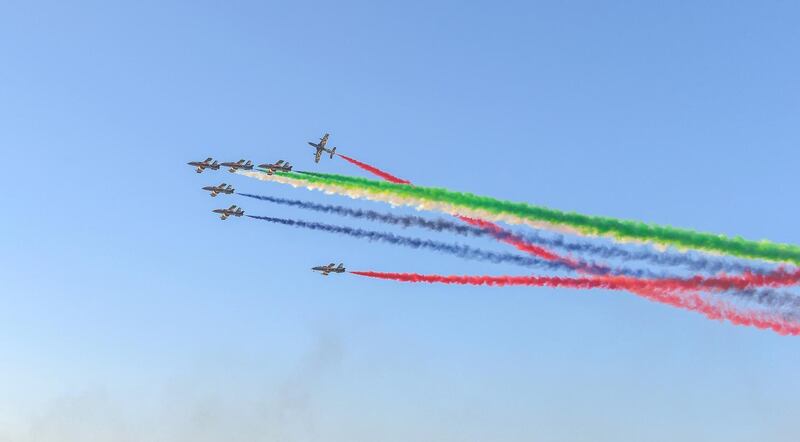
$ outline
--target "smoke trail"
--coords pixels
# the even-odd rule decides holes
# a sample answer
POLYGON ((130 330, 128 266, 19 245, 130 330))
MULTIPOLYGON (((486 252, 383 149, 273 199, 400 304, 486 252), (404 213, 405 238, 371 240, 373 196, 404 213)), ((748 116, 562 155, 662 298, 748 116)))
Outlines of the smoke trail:
MULTIPOLYGON (((277 173, 271 176, 260 172, 239 172, 240 174, 262 180, 273 181, 298 187, 305 187, 314 190, 323 190, 323 192, 340 194, 348 196, 352 198, 368 198, 383 201, 383 196, 378 194, 365 193, 340 186, 336 184, 325 184, 325 185, 294 179, 295 174, 291 174, 277 173)), ((411 205, 408 201, 392 199, 390 201, 401 204, 411 205)))
POLYGON ((642 279, 623 276, 597 276, 589 278, 574 278, 523 276, 463 276, 445 277, 434 275, 430 276, 433 282, 443 282, 440 278, 451 278, 456 283, 483 285, 546 285, 556 287, 562 285, 577 288, 600 288, 630 290, 645 289, 654 291, 665 290, 672 292, 686 292, 709 291, 720 292, 730 290, 743 290, 761 286, 778 287, 796 285, 800 280, 800 270, 791 272, 780 269, 769 275, 746 274, 735 276, 701 277, 697 276, 689 278, 642 279))
MULTIPOLYGON (((481 236, 491 234, 513 245, 520 250, 534 255, 549 261, 560 261, 573 269, 581 267, 588 269, 593 273, 605 274, 612 270, 596 264, 581 263, 575 260, 563 258, 535 245, 526 243, 522 240, 502 235, 503 230, 496 226, 499 231, 490 232, 486 227, 475 227, 456 223, 442 219, 431 220, 417 216, 402 216, 368 210, 353 209, 340 206, 320 204, 298 200, 287 199, 268 196, 239 193, 239 195, 270 202, 327 213, 382 222, 405 227, 416 226, 440 232, 447 231, 464 235, 481 236)), ((474 221, 468 218, 461 217, 462 219, 474 221)))
POLYGON ((465 217, 459 217, 466 225, 439 218, 434 220, 414 215, 397 215, 369 210, 352 209, 343 206, 320 204, 306 201, 243 193, 237 193, 243 196, 260 200, 319 212, 370 220, 405 227, 420 227, 439 232, 445 231, 466 236, 481 237, 489 235, 508 243, 520 250, 548 260, 564 260, 577 269, 581 262, 562 257, 543 248, 537 248, 534 244, 542 245, 548 248, 559 248, 571 252, 592 254, 607 259, 621 259, 625 261, 639 260, 661 265, 682 266, 694 271, 737 273, 749 271, 759 273, 767 273, 773 269, 736 262, 731 262, 722 258, 698 256, 694 257, 684 253, 658 252, 644 249, 637 251, 630 251, 620 247, 596 245, 586 241, 573 242, 566 240, 564 236, 547 237, 534 233, 530 234, 510 232, 491 222, 465 217))
POLYGON ((315 203, 306 201, 281 198, 263 195, 258 195, 243 193, 238 193, 239 195, 264 201, 320 212, 380 222, 405 227, 420 227, 439 232, 445 231, 460 234, 466 236, 484 236, 488 233, 481 228, 454 223, 440 218, 432 220, 418 216, 404 215, 397 215, 386 213, 382 213, 370 210, 352 209, 348 207, 315 203))
MULTIPOLYGON (((562 258, 550 252, 545 249, 526 242, 522 239, 509 237, 503 238, 495 237, 500 240, 509 244, 520 250, 538 257, 551 261, 560 261, 576 269, 580 267, 580 263, 573 260, 562 258)), ((412 184, 410 181, 393 176, 377 168, 358 161, 340 154, 342 158, 383 179, 386 181, 398 184, 412 184)), ((586 271, 604 272, 603 268, 592 268, 587 266, 586 271)), ((463 222, 467 220, 459 216, 463 222)), ((496 230, 502 230, 498 226, 496 230)))
MULTIPOLYGON (((307 187, 313 189, 319 189, 328 192, 331 190, 329 189, 322 188, 316 185, 310 185, 299 180, 294 180, 290 177, 270 176, 260 173, 244 172, 242 174, 264 180, 274 181, 286 184, 289 184, 296 187, 307 187)), ((641 295, 652 296, 652 294, 646 293, 646 288, 638 288, 637 291, 644 291, 641 295)), ((357 197, 343 190, 341 193, 353 197, 357 197)), ((335 190, 341 190, 340 188, 335 190)))
POLYGON ((567 241, 564 236, 559 234, 554 237, 544 237, 535 232, 531 234, 525 233, 514 233, 504 229, 491 222, 464 217, 459 217, 464 221, 475 227, 479 228, 501 240, 506 239, 544 245, 550 248, 558 248, 573 252, 592 254, 607 259, 621 259, 625 261, 645 261, 660 265, 681 266, 696 271, 739 273, 748 272, 767 273, 773 270, 769 268, 751 263, 746 264, 732 261, 723 258, 699 256, 691 256, 687 253, 678 253, 665 251, 659 252, 641 248, 637 251, 630 251, 618 246, 608 246, 598 245, 585 241, 567 241))
POLYGON ((346 176, 304 172, 280 175, 319 185, 332 184, 348 190, 365 191, 375 197, 396 203, 400 201, 394 197, 403 197, 415 200, 413 205, 422 206, 432 203, 445 203, 456 207, 460 210, 471 209, 480 213, 477 218, 493 217, 500 220, 530 221, 564 226, 576 229, 584 234, 595 234, 611 236, 620 239, 639 240, 723 253, 744 257, 789 262, 800 264, 800 246, 765 241, 750 241, 737 237, 731 238, 726 236, 624 220, 571 213, 522 203, 517 203, 451 191, 445 189, 403 185, 346 176))
MULTIPOLYGON (((800 299, 790 294, 778 292, 772 289, 752 289, 730 290, 725 293, 731 296, 744 299, 748 301, 754 301, 760 304, 777 309, 788 306, 795 311, 800 305, 800 299)), ((531 251, 531 241, 526 240, 510 232, 491 222, 463 217, 458 217, 463 221, 473 226, 479 226, 499 240, 508 243, 521 250, 541 256, 539 249, 531 251)), ((579 272, 592 275, 603 275, 607 273, 619 273, 594 266, 590 266, 579 260, 574 260, 557 255, 542 249, 545 254, 552 256, 549 260, 558 260, 567 264, 579 272)), ((634 293, 646 297, 658 296, 662 293, 652 288, 641 287, 629 289, 634 293)), ((749 269, 743 270, 750 273, 749 269)), ((548 259, 545 255, 541 257, 548 259)))
MULTIPOLYGON (((563 263, 573 269, 595 274, 604 274, 610 271, 607 267, 596 265, 590 265, 577 260, 561 257, 549 251, 542 247, 537 246, 517 236, 513 236, 508 232, 498 226, 488 222, 480 220, 458 216, 456 217, 467 223, 473 222, 484 223, 482 231, 491 233, 497 239, 511 245, 521 251, 541 258, 550 261, 558 261, 563 263)), ((409 180, 402 179, 389 174, 373 166, 358 161, 340 154, 342 158, 383 179, 386 181, 398 184, 412 184, 409 180)), ((441 231, 441 224, 436 230, 441 231)))
POLYGON ((436 241, 400 236, 389 233, 372 231, 342 226, 338 226, 315 222, 262 216, 246 215, 251 218, 285 225, 348 235, 352 237, 377 241, 419 249, 420 248, 447 253, 463 258, 498 263, 511 263, 531 267, 539 267, 554 270, 567 268, 564 264, 556 262, 550 262, 526 256, 521 256, 505 253, 499 253, 477 249, 462 245, 444 243, 436 241))
POLYGON ((790 292, 784 292, 769 288, 751 289, 738 290, 726 292, 726 294, 746 300, 755 302, 777 310, 788 309, 795 313, 800 312, 800 297, 790 292))
POLYGON ((367 164, 346 156, 342 154, 337 154, 338 156, 351 163, 389 182, 399 184, 411 184, 411 182, 394 176, 373 166, 367 164))
MULTIPOLYGON (((754 299, 758 302, 766 305, 775 306, 781 306, 790 304, 795 305, 796 299, 790 295, 784 294, 777 295, 772 291, 768 289, 762 289, 758 291, 751 289, 730 292, 732 296, 745 297, 750 300, 754 299)), ((350 189, 338 189, 333 186, 325 186, 326 188, 314 184, 304 183, 299 180, 294 180, 289 177, 276 177, 270 179, 262 175, 252 174, 246 174, 261 179, 266 179, 280 182, 291 185, 295 187, 306 187, 310 189, 316 189, 325 191, 327 193, 340 193, 355 198, 364 197, 364 194, 354 194, 350 189)), ((651 289, 641 288, 634 290, 643 296, 655 296, 659 294, 651 289)), ((508 231, 502 230, 498 231, 499 227, 491 231, 495 235, 509 235, 508 231)), ((559 244, 569 248, 572 245, 569 243, 559 244)), ((522 250, 526 250, 518 244, 513 244, 522 250)))
MULTIPOLYGON (((352 209, 346 207, 321 204, 298 200, 294 200, 261 195, 238 193, 240 195, 260 200, 322 212, 386 223, 406 227, 415 226, 427 228, 436 231, 451 231, 468 235, 481 236, 491 234, 485 229, 456 223, 442 219, 431 220, 417 216, 406 216, 381 213, 369 210, 352 209)), ((513 245, 520 250, 546 260, 563 264, 564 268, 581 271, 595 275, 618 274, 639 277, 657 278, 674 277, 674 275, 653 272, 645 269, 617 268, 612 268, 599 264, 576 259, 566 258, 553 254, 546 250, 516 239, 507 239, 502 234, 502 229, 500 233, 490 233, 493 235, 513 245)))
POLYGON ((578 271, 593 274, 605 274, 613 271, 606 267, 594 264, 589 264, 582 261, 560 256, 510 233, 510 232, 493 223, 487 221, 475 219, 463 216, 458 216, 459 219, 468 224, 475 226, 479 226, 485 232, 491 234, 494 238, 511 245, 519 250, 539 257, 549 261, 559 261, 578 271))
POLYGON ((644 291, 634 284, 629 284, 622 280, 601 277, 597 278, 528 277, 500 276, 496 277, 484 276, 455 276, 425 275, 409 273, 395 273, 354 271, 349 273, 367 277, 408 282, 442 283, 447 284, 503 286, 512 285, 559 287, 582 289, 606 289, 627 290, 653 301, 680 308, 699 312, 710 319, 725 320, 737 325, 752 326, 763 329, 770 329, 782 335, 800 335, 800 325, 775 316, 753 311, 739 312, 723 302, 710 302, 695 294, 681 296, 665 291, 654 290, 644 291))

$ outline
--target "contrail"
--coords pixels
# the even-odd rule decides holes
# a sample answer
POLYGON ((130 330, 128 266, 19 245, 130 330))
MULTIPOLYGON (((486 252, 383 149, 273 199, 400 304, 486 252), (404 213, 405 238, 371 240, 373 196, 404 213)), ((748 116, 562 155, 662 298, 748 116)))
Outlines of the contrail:
POLYGON ((770 329, 781 335, 800 335, 800 324, 761 312, 749 311, 740 312, 724 302, 711 302, 692 292, 687 296, 680 296, 668 290, 654 290, 642 291, 638 284, 629 282, 619 278, 598 277, 594 278, 572 278, 525 276, 521 277, 507 276, 456 276, 426 275, 411 273, 396 273, 361 271, 355 271, 350 273, 367 277, 399 281, 452 284, 502 286, 513 285, 557 287, 584 289, 605 289, 626 290, 653 301, 680 308, 699 312, 710 319, 725 320, 737 325, 753 326, 762 329, 770 329))
POLYGON ((637 240, 721 253, 748 258, 782 261, 800 264, 800 246, 763 241, 751 241, 736 237, 731 237, 619 219, 584 215, 520 203, 511 202, 438 188, 411 186, 339 175, 305 172, 301 173, 279 173, 283 176, 318 186, 333 185, 325 190, 336 193, 345 193, 352 196, 362 192, 368 193, 371 199, 381 200, 395 204, 412 205, 419 207, 437 206, 440 211, 443 205, 453 207, 455 213, 478 218, 519 223, 531 222, 566 227, 587 235, 603 235, 623 240, 637 240), (461 212, 472 209, 477 216, 461 212))
POLYGON ((389 182, 397 184, 411 184, 410 181, 399 178, 368 164, 359 161, 349 157, 342 154, 337 154, 338 156, 362 169, 367 171, 389 182))
POLYGON ((315 222, 262 216, 246 215, 251 218, 291 226, 342 234, 353 237, 377 241, 419 249, 422 248, 451 254, 463 258, 498 263, 511 263, 531 267, 539 267, 554 270, 570 270, 566 265, 556 262, 550 262, 527 256, 522 256, 505 253, 499 253, 477 249, 462 245, 444 243, 436 241, 401 236, 383 232, 371 231, 343 226, 338 226, 315 222))

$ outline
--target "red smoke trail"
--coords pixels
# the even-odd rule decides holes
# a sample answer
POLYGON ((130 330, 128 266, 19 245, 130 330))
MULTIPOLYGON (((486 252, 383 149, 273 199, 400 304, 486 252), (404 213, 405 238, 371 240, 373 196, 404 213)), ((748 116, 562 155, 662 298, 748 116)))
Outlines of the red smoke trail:
POLYGON ((339 156, 349 162, 379 177, 387 181, 398 184, 411 184, 411 182, 394 176, 377 168, 354 159, 349 157, 342 154, 336 154, 339 156))
POLYGON ((747 273, 742 275, 709 277, 697 276, 689 278, 642 279, 623 276, 601 276, 574 278, 531 276, 450 276, 397 273, 363 272, 357 274, 379 278, 411 282, 430 282, 456 284, 502 286, 540 286, 582 288, 600 288, 622 290, 646 290, 682 292, 739 290, 762 286, 778 287, 794 285, 800 283, 800 270, 790 272, 780 269, 766 275, 747 273))
MULTIPOLYGON (((586 289, 606 289, 627 290, 650 300, 680 308, 699 312, 710 319, 721 320, 726 319, 736 325, 752 326, 763 329, 770 329, 782 335, 800 335, 800 325, 754 311, 739 312, 723 302, 709 302, 695 293, 684 296, 677 295, 665 287, 641 285, 643 281, 653 282, 655 280, 639 280, 634 278, 616 277, 576 278, 521 276, 456 276, 426 275, 406 273, 362 272, 355 271, 350 273, 368 277, 408 282, 419 282, 453 284, 502 286, 514 285, 559 287, 586 289)), ((737 277, 721 278, 727 280, 737 277)), ((706 278, 711 281, 716 278, 706 278)))
POLYGON ((519 250, 526 252, 550 261, 562 261, 570 265, 574 268, 580 265, 573 260, 564 258, 541 247, 527 242, 511 235, 506 234, 505 230, 496 224, 485 220, 471 218, 463 216, 458 216, 459 219, 471 225, 489 230, 494 234, 501 236, 500 240, 515 247, 519 250))

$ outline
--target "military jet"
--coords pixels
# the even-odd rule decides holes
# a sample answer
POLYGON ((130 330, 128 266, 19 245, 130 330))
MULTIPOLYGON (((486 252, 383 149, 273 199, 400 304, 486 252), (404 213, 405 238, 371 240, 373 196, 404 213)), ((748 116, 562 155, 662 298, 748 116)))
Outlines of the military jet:
POLYGON ((322 276, 327 276, 331 273, 344 273, 346 270, 342 262, 337 267, 334 262, 329 264, 322 266, 313 267, 312 270, 321 272, 322 276))
POLYGON ((235 190, 230 184, 222 183, 217 186, 207 186, 202 188, 202 190, 209 191, 211 197, 216 197, 217 195, 222 193, 227 194, 232 194, 235 190))
POLYGON ((329 133, 325 133, 323 137, 320 139, 319 143, 308 142, 308 144, 316 149, 315 158, 315 162, 318 163, 323 152, 330 153, 330 157, 332 160, 336 150, 336 146, 331 149, 327 149, 326 146, 329 137, 329 133))
POLYGON ((214 170, 218 170, 220 167, 220 165, 210 157, 205 160, 200 162, 196 161, 188 162, 188 165, 196 167, 196 172, 201 173, 207 168, 214 170))
POLYGON ((235 205, 231 205, 228 209, 216 209, 211 212, 221 214, 220 219, 224 220, 231 216, 241 217, 245 212, 240 208, 235 205))
POLYGON ((239 169, 244 170, 252 170, 253 166, 252 161, 248 160, 241 159, 236 162, 229 162, 221 163, 221 166, 230 168, 227 170, 232 173, 239 169))
POLYGON ((259 165, 258 167, 265 170, 268 175, 273 175, 275 171, 279 171, 288 172, 292 170, 292 166, 287 162, 282 161, 284 160, 279 160, 273 164, 267 163, 259 165))

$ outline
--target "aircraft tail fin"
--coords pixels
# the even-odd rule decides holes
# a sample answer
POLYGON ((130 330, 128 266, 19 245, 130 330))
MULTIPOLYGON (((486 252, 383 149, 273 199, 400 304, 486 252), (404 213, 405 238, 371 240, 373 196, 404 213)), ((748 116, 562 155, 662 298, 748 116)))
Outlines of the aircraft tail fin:
POLYGON ((332 160, 336 151, 336 147, 333 147, 330 153, 330 157, 332 160))

